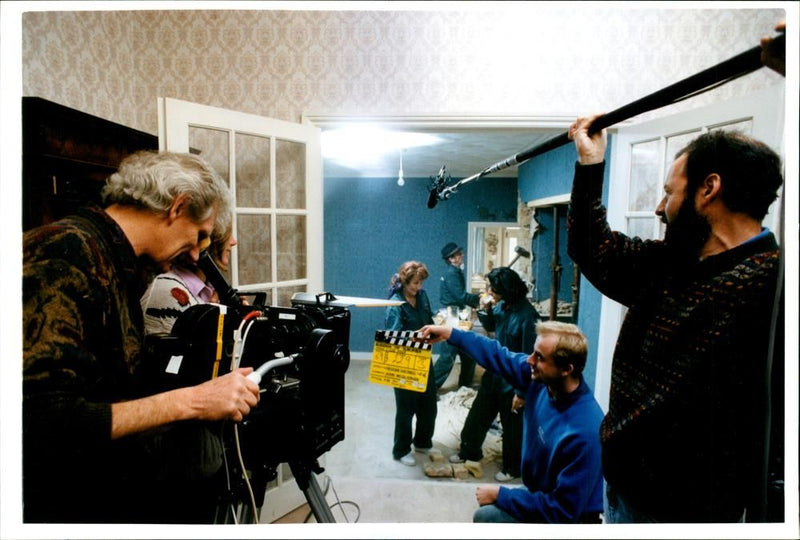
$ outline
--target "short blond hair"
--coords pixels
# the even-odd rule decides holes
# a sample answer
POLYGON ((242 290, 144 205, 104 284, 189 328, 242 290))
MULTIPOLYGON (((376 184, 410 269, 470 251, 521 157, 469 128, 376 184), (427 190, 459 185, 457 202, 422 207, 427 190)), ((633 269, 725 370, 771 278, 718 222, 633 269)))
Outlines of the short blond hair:
POLYGON ((578 327, 574 324, 551 320, 537 322, 536 327, 537 336, 555 335, 557 339, 553 354, 555 364, 562 369, 567 369, 570 363, 573 367, 573 375, 580 375, 585 367, 588 351, 588 340, 578 327))

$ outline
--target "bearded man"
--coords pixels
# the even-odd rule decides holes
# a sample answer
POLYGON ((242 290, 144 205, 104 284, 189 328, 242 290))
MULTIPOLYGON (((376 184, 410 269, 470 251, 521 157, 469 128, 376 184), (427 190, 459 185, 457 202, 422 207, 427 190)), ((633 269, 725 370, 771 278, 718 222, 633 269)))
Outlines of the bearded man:
POLYGON ((667 227, 664 240, 641 240, 610 230, 601 198, 606 144, 606 132, 587 133, 596 117, 580 118, 568 130, 578 154, 568 219, 569 253, 590 282, 605 295, 628 308, 614 351, 608 411, 600 427, 606 493, 605 522, 737 522, 751 516, 759 482, 756 471, 763 461, 764 419, 769 409, 762 383, 769 380, 771 322, 778 281, 780 253, 774 234, 760 225, 783 182, 780 157, 765 144, 738 133, 719 130, 700 135, 677 154, 664 185, 665 195, 655 211, 667 227))

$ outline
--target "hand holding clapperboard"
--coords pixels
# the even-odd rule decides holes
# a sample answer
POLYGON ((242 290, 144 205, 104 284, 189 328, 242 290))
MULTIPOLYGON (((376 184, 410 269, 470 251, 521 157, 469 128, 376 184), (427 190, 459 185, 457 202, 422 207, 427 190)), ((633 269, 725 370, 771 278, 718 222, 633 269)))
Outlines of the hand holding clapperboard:
POLYGON ((375 340, 369 376, 369 382, 420 392, 425 392, 432 358, 431 344, 413 340, 422 336, 416 331, 400 331, 378 330, 375 333, 375 340))

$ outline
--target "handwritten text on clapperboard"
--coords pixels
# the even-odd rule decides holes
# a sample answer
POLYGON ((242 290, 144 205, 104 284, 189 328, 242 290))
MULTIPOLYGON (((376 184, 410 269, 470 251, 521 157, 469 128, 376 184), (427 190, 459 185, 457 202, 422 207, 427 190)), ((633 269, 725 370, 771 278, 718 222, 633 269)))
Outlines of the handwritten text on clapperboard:
POLYGON ((377 330, 375 334, 375 341, 369 377, 370 382, 424 393, 426 389, 432 354, 430 344, 413 340, 420 335, 412 331, 395 331, 377 330))

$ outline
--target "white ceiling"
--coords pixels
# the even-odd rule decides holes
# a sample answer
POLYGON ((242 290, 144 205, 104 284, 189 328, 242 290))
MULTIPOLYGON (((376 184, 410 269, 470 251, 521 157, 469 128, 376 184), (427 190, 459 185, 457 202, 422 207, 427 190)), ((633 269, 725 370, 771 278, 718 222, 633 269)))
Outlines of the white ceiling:
MULTIPOLYGON (((436 175, 442 165, 446 166, 447 173, 455 180, 473 175, 496 163, 564 132, 564 128, 522 128, 502 129, 485 128, 467 129, 461 128, 448 130, 416 129, 412 131, 435 135, 441 139, 440 143, 431 146, 408 148, 403 151, 403 170, 405 178, 428 178, 436 175)), ((381 156, 364 156, 370 158, 370 162, 357 167, 342 166, 331 159, 323 159, 324 177, 397 177, 399 168, 400 150, 381 156)), ((518 166, 513 166, 492 174, 491 177, 516 177, 518 166)))

